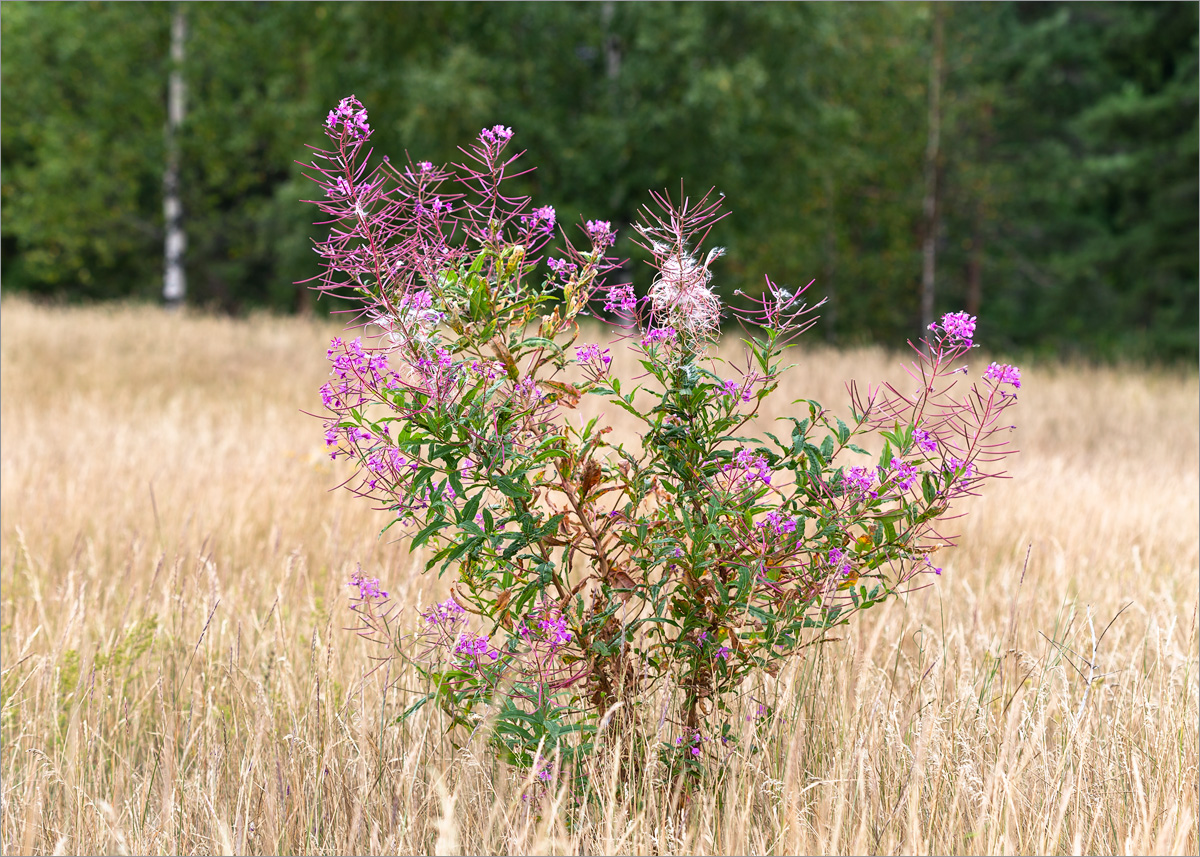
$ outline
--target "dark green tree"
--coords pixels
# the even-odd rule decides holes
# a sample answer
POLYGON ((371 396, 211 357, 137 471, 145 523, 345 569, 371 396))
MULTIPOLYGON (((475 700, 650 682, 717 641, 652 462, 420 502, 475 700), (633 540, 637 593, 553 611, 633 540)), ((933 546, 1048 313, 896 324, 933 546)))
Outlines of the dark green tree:
POLYGON ((1197 5, 1156 3, 1074 4, 1008 4, 974 10, 988 26, 967 40, 980 55, 958 86, 976 100, 959 116, 967 149, 958 164, 957 220, 946 237, 949 251, 966 250, 958 270, 968 273, 952 290, 971 298, 971 264, 984 268, 981 315, 989 337, 1013 346, 1097 355, 1196 360, 1197 349, 1200 224, 1197 219, 1197 5))
POLYGON ((0 91, 0 165, 2 184, 4 282, 6 286, 82 297, 153 296, 161 290, 163 129, 165 120, 165 64, 168 45, 169 8, 164 4, 6 3, 0 21, 3 87, 0 91))
MULTIPOLYGON (((650 189, 701 194, 715 185, 733 213, 711 238, 730 249, 715 271, 727 298, 761 289, 763 273, 791 288, 816 280, 812 297, 830 296, 821 323, 829 340, 855 342, 912 335, 920 316, 922 214, 931 34, 930 4, 607 3, 190 4, 186 69, 189 108, 180 136, 190 302, 236 311, 260 305, 288 311, 307 307, 310 292, 293 284, 315 273, 309 213, 297 202, 314 192, 297 167, 329 107, 352 92, 370 108, 379 150, 445 162, 484 125, 508 124, 536 170, 521 188, 571 222, 579 215, 612 221, 623 230, 618 252, 633 259, 625 273, 642 284, 647 275, 628 228, 650 189)), ((938 152, 937 313, 963 307, 980 316, 981 335, 1012 348, 1194 360, 1197 353, 1197 14, 1195 4, 946 4, 941 143, 938 152)), ((2 29, 0 258, 6 287, 73 298, 157 297, 162 286, 162 199, 170 8, 168 4, 40 4, 5 2, 2 29)))

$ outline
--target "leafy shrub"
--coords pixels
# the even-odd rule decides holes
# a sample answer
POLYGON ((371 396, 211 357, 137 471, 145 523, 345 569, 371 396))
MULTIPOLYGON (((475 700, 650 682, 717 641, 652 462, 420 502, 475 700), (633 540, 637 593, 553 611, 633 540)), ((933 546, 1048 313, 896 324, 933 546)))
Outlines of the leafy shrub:
POLYGON ((408 637, 379 581, 358 574, 351 584, 363 631, 411 654, 431 689, 408 709, 436 700, 454 725, 485 729, 508 760, 548 780, 552 753, 562 765, 591 750, 601 723, 671 723, 660 749, 684 771, 700 772, 715 756, 713 738, 729 739, 740 690, 753 673, 771 673, 855 614, 916 585, 920 575, 940 573, 929 556, 949 541, 936 529, 955 501, 995 476, 1008 448, 1000 421, 1021 383, 1017 368, 994 364, 963 392, 958 361, 972 348, 975 320, 964 313, 947 314, 915 351, 911 388, 852 389, 848 423, 810 400, 775 433, 749 434, 752 422, 787 370, 785 348, 813 319, 802 298, 771 283, 742 310, 724 309, 711 288, 711 265, 722 251, 699 249, 720 214, 719 201, 653 196, 636 228, 657 269, 650 289, 640 297, 631 284, 607 285, 614 234, 607 222, 590 221, 549 251, 557 227, 555 210, 503 192, 518 156, 507 155, 510 129, 486 128, 449 170, 425 162, 368 166, 370 127, 362 105, 348 97, 325 123, 332 149, 314 149, 313 177, 325 193, 316 203, 332 229, 317 249, 326 266, 318 288, 361 300, 363 336, 329 345, 332 378, 322 389, 330 455, 355 462, 352 489, 374 500, 415 547, 432 551, 427 567, 454 574, 453 598, 422 611, 416 636, 408 637), (609 347, 578 341, 580 315, 614 316, 642 374, 619 378, 609 347), (584 422, 571 413, 585 396, 600 396, 642 424, 640 445, 615 442, 600 418, 584 422), (725 315, 743 323, 746 364, 735 373, 709 355, 725 315), (644 702, 660 689, 673 701, 669 710, 646 712, 644 702), (883 440, 876 458, 858 443, 866 436, 883 440))

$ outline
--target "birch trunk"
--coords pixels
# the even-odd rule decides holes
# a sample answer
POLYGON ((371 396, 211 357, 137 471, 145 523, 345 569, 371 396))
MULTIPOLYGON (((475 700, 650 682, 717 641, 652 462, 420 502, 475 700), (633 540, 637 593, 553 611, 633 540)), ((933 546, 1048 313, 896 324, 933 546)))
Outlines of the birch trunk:
POLYGON ((186 278, 184 263, 186 244, 180 188, 180 155, 179 136, 185 113, 185 84, 183 75, 184 45, 186 37, 186 21, 182 2, 174 6, 171 30, 170 65, 166 135, 166 165, 164 175, 164 205, 165 231, 163 299, 169 308, 179 307, 186 298, 186 278))

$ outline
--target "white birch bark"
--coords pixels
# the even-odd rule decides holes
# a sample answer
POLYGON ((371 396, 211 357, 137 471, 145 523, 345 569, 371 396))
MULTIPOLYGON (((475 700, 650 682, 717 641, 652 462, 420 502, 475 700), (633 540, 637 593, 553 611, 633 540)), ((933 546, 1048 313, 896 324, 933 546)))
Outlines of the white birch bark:
POLYGON ((176 3, 172 17, 166 136, 166 166, 164 174, 164 207, 165 229, 163 298, 168 307, 180 307, 186 296, 186 278, 184 263, 186 244, 180 188, 180 155, 179 136, 185 113, 185 83, 183 75, 184 47, 186 36, 186 21, 182 3, 176 3))

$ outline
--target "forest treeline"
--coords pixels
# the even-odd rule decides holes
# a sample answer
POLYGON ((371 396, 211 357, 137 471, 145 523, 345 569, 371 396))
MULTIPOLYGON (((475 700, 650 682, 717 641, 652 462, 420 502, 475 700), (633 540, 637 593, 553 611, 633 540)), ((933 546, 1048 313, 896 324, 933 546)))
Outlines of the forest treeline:
MULTIPOLYGON (((353 92, 370 110, 377 153, 446 162, 485 125, 510 125, 535 172, 520 180, 538 204, 553 204, 567 224, 580 215, 627 227, 653 190, 722 191, 732 214, 712 236, 729 250, 715 270, 725 295, 760 290, 764 275, 793 288, 816 279, 812 294, 829 297, 816 335, 841 343, 902 341, 919 333, 925 240, 936 250, 934 305, 979 315, 979 335, 989 346, 1022 351, 1174 361, 1197 360, 1198 288, 1197 3, 559 3, 212 3, 184 5, 186 110, 179 137, 189 302, 229 311, 308 309, 313 295, 294 283, 317 273, 310 185, 295 162, 323 140, 320 123, 339 99, 353 92)), ((3 3, 0 257, 4 288, 69 299, 157 298, 163 281, 163 183, 173 3, 3 3)), ((628 272, 643 287, 648 276, 625 227, 616 251, 632 259, 628 272)))

